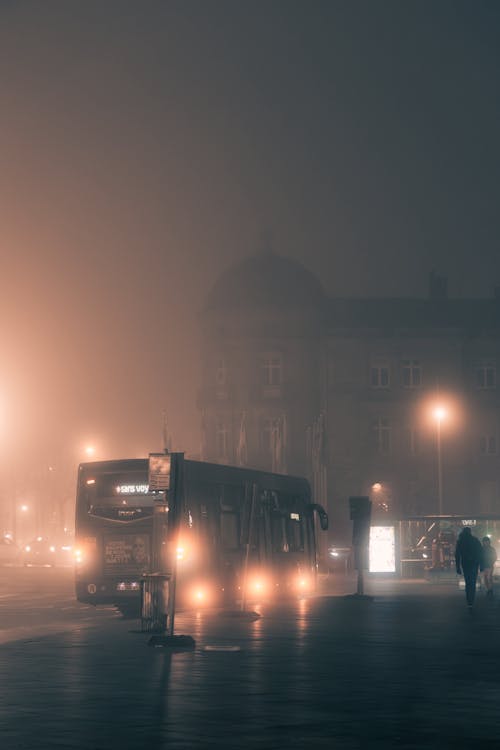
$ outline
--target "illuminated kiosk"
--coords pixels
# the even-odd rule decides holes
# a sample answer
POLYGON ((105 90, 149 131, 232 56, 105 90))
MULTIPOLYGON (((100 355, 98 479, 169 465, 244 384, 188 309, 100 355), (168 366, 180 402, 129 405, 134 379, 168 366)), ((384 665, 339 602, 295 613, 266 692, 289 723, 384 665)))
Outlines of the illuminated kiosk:
POLYGON ((397 559, 396 548, 396 530, 394 525, 373 525, 370 527, 369 548, 369 574, 396 574, 397 570, 396 559, 397 559))

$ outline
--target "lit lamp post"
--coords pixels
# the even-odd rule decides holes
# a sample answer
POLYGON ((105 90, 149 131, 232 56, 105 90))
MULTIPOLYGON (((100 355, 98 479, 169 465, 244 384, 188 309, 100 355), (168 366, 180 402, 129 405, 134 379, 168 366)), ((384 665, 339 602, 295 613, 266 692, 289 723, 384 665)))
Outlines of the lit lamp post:
POLYGON ((443 490, 442 467, 441 433, 441 425, 443 421, 447 416, 447 411, 443 406, 439 405, 433 409, 433 414, 436 424, 437 463, 438 465, 438 514, 442 516, 443 508, 443 490))

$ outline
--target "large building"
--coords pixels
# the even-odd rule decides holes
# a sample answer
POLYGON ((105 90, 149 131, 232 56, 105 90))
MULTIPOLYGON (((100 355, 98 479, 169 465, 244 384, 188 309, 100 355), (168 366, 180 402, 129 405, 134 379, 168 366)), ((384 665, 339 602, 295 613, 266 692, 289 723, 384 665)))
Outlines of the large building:
POLYGON ((420 299, 400 298, 328 299, 319 281, 299 263, 266 251, 235 265, 220 277, 209 294, 200 317, 202 329, 202 381, 198 402, 202 417, 203 459, 309 476, 317 501, 326 505, 331 519, 331 542, 348 541, 348 496, 371 495, 376 512, 393 518, 434 513, 500 513, 499 417, 500 405, 497 368, 500 361, 500 295, 480 300, 448 298, 445 278, 430 275, 428 297, 420 299))

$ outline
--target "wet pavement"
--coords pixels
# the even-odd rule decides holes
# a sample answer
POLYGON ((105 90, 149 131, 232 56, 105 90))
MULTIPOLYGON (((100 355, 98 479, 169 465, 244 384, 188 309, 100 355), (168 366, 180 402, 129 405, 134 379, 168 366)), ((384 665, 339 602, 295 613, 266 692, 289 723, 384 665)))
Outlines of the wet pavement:
POLYGON ((178 613, 175 633, 191 635, 197 643, 192 651, 176 652, 148 647, 149 634, 137 632, 138 623, 110 616, 93 621, 81 621, 63 632, 16 639, 0 646, 0 737, 3 748, 70 750, 229 748, 420 748, 497 748, 500 744, 500 607, 479 594, 473 613, 467 612, 464 593, 453 583, 435 585, 422 582, 369 580, 365 590, 374 597, 360 600, 343 595, 356 589, 353 581, 331 578, 320 596, 287 603, 260 605, 261 619, 251 621, 222 616, 219 612, 178 613))

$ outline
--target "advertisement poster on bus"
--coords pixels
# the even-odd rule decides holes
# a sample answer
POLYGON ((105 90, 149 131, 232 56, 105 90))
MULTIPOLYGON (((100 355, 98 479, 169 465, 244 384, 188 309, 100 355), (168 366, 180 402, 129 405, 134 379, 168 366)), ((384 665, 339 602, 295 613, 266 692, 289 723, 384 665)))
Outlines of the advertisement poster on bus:
POLYGON ((148 568, 150 557, 150 540, 149 535, 145 534, 129 535, 122 535, 106 536, 104 546, 104 563, 107 568, 119 569, 122 573, 124 568, 135 570, 148 568))

